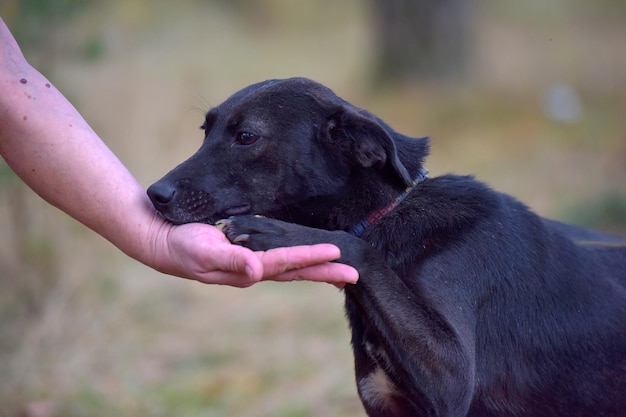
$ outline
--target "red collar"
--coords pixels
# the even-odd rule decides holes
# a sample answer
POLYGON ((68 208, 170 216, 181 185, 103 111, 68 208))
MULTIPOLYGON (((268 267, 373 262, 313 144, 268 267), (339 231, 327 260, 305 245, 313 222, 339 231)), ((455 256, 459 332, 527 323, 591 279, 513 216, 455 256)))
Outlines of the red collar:
POLYGON ((372 212, 364 219, 355 225, 349 232, 352 235, 359 237, 371 226, 375 224, 384 216, 396 207, 408 194, 416 185, 428 178, 428 170, 422 168, 411 185, 406 188, 399 196, 388 205, 372 212))

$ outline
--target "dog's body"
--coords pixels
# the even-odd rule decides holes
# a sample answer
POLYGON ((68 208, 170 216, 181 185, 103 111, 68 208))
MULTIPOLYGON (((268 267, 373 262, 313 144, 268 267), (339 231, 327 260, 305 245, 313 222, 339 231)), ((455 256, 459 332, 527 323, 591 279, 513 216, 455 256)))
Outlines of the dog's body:
POLYGON ((360 281, 345 288, 347 314, 351 327, 358 390, 368 416, 480 416, 569 417, 626 415, 626 240, 540 218, 514 199, 494 191, 470 177, 449 175, 425 180, 422 162, 428 151, 427 139, 411 139, 396 132, 378 118, 345 102, 323 86, 303 78, 257 83, 239 92, 206 115, 206 139, 198 152, 149 189, 150 197, 163 216, 176 224, 195 221, 214 223, 223 217, 236 216, 222 223, 229 238, 257 250, 304 244, 333 243, 341 247, 341 261, 359 269, 360 281))

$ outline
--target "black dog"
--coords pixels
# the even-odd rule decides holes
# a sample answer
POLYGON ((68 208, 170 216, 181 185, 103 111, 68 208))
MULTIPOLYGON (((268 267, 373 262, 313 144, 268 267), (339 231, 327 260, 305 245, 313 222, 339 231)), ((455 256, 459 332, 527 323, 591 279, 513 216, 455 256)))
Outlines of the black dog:
POLYGON ((351 327, 358 391, 369 416, 522 416, 527 417, 626 416, 626 240, 540 218, 510 196, 496 192, 471 177, 448 175, 427 180, 422 163, 428 152, 427 138, 415 139, 401 135, 375 116, 342 100, 324 86, 306 79, 272 80, 246 87, 209 112, 203 126, 206 136, 200 150, 147 190, 157 210, 170 222, 219 222, 231 240, 259 251, 274 247, 329 242, 341 247, 341 261, 359 269, 359 284, 345 286, 346 308, 351 327))

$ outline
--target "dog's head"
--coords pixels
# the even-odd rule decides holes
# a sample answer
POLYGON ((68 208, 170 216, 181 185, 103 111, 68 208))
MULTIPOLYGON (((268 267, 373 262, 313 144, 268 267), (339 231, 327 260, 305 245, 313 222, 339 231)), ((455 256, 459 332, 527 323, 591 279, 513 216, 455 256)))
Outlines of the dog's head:
POLYGON ((255 214, 322 227, 324 222, 320 218, 331 212, 370 172, 401 190, 412 183, 412 178, 428 151, 427 140, 413 140, 416 151, 413 155, 410 170, 399 158, 395 140, 408 138, 398 134, 373 115, 342 100, 326 87, 307 79, 294 78, 283 80, 272 80, 252 85, 234 94, 223 103, 207 112, 202 128, 205 133, 204 142, 197 152, 148 189, 148 194, 155 207, 163 217, 174 223, 200 222, 213 223, 219 219, 238 214, 255 214))

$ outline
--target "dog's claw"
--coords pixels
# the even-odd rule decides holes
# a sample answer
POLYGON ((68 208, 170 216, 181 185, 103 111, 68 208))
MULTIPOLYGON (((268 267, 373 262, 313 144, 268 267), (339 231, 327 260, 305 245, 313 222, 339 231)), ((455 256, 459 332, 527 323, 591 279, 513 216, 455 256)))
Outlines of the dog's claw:
POLYGON ((220 220, 215 223, 215 227, 222 232, 224 232, 231 222, 232 221, 225 219, 221 219, 223 220, 220 220))
POLYGON ((216 222, 214 226, 218 229, 223 233, 224 233, 231 243, 236 244, 244 244, 250 241, 250 235, 242 233, 238 235, 233 238, 234 230, 230 229, 232 225, 233 221, 230 219, 223 219, 216 222))
POLYGON ((232 241, 232 243, 237 244, 241 243, 245 243, 249 241, 250 235, 248 234, 243 234, 236 236, 232 241))

